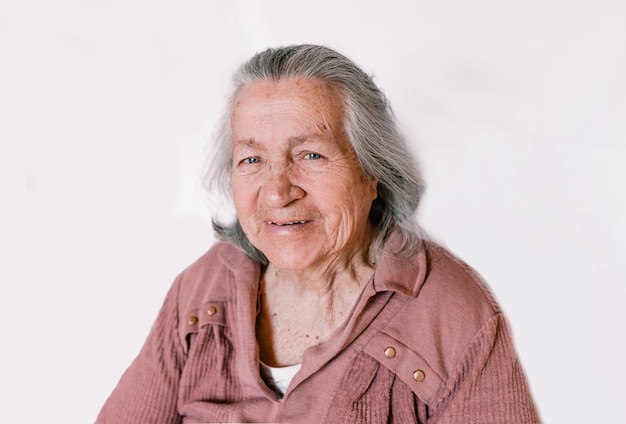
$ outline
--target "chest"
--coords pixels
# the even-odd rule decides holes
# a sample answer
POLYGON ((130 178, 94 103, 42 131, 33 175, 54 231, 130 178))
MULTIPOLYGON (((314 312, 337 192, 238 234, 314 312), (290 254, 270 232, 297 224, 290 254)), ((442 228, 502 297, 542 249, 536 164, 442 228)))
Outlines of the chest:
POLYGON ((272 300, 262 297, 261 309, 256 322, 256 337, 259 345, 261 360, 271 366, 284 366, 296 364, 301 362, 305 350, 311 347, 326 342, 341 323, 346 319, 347 313, 342 309, 329 308, 320 304, 317 299, 276 299, 272 300))

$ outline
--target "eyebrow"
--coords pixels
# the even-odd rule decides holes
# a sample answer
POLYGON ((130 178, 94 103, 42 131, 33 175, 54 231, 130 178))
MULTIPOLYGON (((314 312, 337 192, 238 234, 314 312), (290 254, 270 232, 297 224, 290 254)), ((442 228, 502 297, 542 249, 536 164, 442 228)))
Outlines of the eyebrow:
POLYGON ((317 139, 317 137, 309 135, 303 135, 299 136, 289 137, 289 142, 291 146, 299 145, 305 143, 305 142, 317 139))
MULTIPOLYGON (((293 146, 302 144, 306 142, 311 141, 319 142, 321 139, 314 134, 312 135, 303 135, 288 137, 289 144, 293 146)), ((233 141, 233 145, 239 145, 247 147, 261 147, 261 143, 256 140, 257 139, 251 138, 246 139, 238 139, 233 141)))
POLYGON ((253 138, 248 138, 250 139, 239 139, 233 140, 233 147, 239 145, 241 145, 247 147, 257 147, 261 144, 253 138))

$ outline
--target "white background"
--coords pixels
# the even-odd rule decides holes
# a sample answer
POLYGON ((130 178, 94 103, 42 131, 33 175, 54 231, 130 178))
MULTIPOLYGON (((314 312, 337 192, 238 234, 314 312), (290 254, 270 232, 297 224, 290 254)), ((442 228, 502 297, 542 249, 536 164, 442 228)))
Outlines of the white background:
POLYGON ((548 423, 624 423, 626 293, 625 260, 626 60, 626 5, 620 0, 337 1, 0 1, 0 324, 2 328, 0 371, 2 421, 9 423, 90 423, 143 342, 172 279, 212 244, 207 203, 198 183, 204 155, 232 73, 240 62, 267 46, 311 42, 333 46, 363 66, 385 90, 424 167, 428 190, 419 218, 433 237, 476 267, 490 283, 513 325, 517 347, 543 418, 548 423))

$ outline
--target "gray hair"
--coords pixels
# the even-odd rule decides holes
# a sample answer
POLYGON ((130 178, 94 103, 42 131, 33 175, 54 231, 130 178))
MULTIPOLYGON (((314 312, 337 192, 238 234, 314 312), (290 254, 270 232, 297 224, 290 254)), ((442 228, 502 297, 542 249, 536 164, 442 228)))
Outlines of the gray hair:
MULTIPOLYGON (((369 76, 348 58, 329 48, 315 45, 297 45, 279 48, 271 48, 257 54, 239 68, 233 78, 234 86, 219 126, 213 151, 204 179, 205 187, 210 191, 218 190, 232 202, 231 180, 232 162, 232 136, 230 122, 231 111, 235 100, 242 88, 255 81, 262 80, 278 81, 295 77, 321 80, 337 88, 343 96, 344 110, 344 128, 363 172, 367 177, 378 180, 377 196, 372 205, 369 216, 374 232, 371 248, 376 249, 381 246, 395 227, 400 231, 403 240, 394 253, 403 255, 413 252, 420 244, 422 235, 416 221, 415 214, 425 188, 417 163, 397 125, 393 113, 386 97, 369 76)), ((263 264, 267 264, 266 256, 252 245, 244 233, 238 219, 226 226, 213 217, 213 227, 219 239, 229 241, 243 249, 252 259, 263 264)))

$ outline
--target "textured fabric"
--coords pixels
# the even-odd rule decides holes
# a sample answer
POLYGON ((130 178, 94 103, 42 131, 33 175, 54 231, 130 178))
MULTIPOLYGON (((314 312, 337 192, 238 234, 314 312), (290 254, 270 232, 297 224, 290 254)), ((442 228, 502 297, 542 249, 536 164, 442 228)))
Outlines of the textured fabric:
POLYGON ((397 240, 393 235, 379 261, 373 278, 364 289, 351 314, 326 343, 305 350, 301 367, 281 400, 263 381, 259 369, 259 356, 255 333, 260 268, 230 244, 218 243, 176 279, 142 350, 126 372, 100 412, 96 423, 196 423, 229 422, 354 423, 536 423, 540 421, 514 348, 507 322, 490 292, 474 271, 440 247, 428 244, 410 258, 404 258, 388 253, 397 240))

